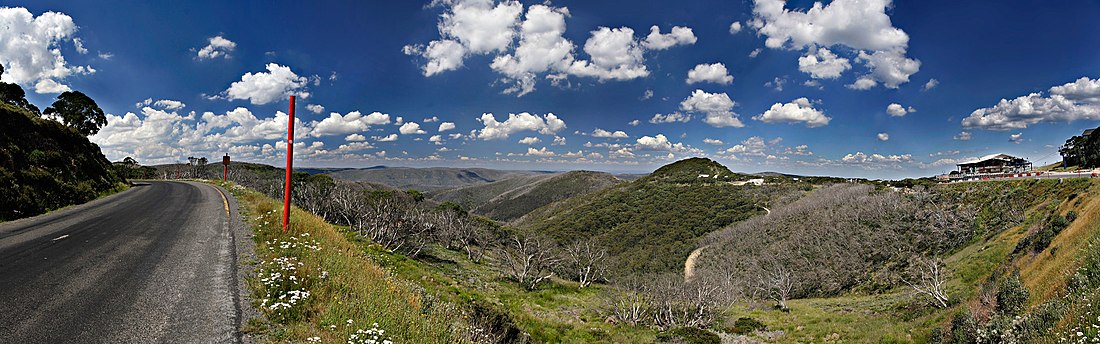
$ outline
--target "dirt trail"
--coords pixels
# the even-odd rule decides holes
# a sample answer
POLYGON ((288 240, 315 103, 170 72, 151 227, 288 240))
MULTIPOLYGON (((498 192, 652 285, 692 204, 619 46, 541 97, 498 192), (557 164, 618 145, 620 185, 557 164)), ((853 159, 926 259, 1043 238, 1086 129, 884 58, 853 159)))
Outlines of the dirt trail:
MULTIPOLYGON (((698 248, 691 252, 685 261, 684 266, 684 280, 689 281, 693 278, 695 274, 694 272, 697 261, 702 252, 706 248, 710 245, 706 245, 698 248)), ((770 215, 771 211, 766 207, 761 206, 766 212, 765 216, 770 215)))

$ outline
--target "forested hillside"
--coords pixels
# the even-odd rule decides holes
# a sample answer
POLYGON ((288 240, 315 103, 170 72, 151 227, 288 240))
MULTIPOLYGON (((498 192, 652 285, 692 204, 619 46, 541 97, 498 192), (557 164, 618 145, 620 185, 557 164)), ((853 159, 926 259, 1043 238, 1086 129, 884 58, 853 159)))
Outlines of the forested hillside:
POLYGON ((384 185, 403 190, 413 189, 423 192, 427 192, 479 184, 485 184, 517 176, 546 174, 542 172, 498 170, 479 168, 447 168, 443 167, 421 168, 395 167, 376 167, 374 168, 340 170, 328 174, 337 179, 358 182, 367 182, 384 185))
POLYGON ((730 182, 752 177, 731 172, 727 168, 709 159, 693 158, 666 165, 646 177, 599 192, 570 199, 545 206, 516 221, 515 225, 565 241, 574 240, 595 242, 607 247, 611 257, 612 270, 619 273, 632 272, 662 272, 677 271, 682 268, 684 260, 697 245, 696 240, 712 231, 765 212, 764 208, 772 201, 797 193, 796 188, 790 185, 739 186, 730 182))
POLYGON ((0 102, 0 121, 4 127, 0 132, 0 195, 0 221, 37 215, 53 209, 89 201, 119 186, 124 181, 116 175, 111 166, 98 147, 79 132, 57 121, 45 119, 27 109, 0 102))
POLYGON ((489 217, 497 221, 508 222, 550 203, 602 190, 617 184, 621 181, 608 173, 585 171, 572 171, 558 174, 543 174, 513 177, 487 184, 477 185, 430 193, 428 197, 439 202, 453 202, 477 214, 489 217))

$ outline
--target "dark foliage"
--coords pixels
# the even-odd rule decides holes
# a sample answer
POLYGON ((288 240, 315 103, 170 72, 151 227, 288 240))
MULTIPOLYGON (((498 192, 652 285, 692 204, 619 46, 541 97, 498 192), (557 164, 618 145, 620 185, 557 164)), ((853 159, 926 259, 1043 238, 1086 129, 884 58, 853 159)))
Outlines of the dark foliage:
POLYGON ((728 333, 729 332, 736 334, 744 335, 752 333, 759 330, 765 330, 766 326, 758 320, 751 318, 741 317, 736 320, 732 328, 728 329, 728 333))
POLYGON ((96 134, 102 126, 106 125, 106 118, 104 112, 99 107, 94 100, 83 93, 78 91, 67 91, 60 94, 55 102, 44 111, 44 115, 57 117, 65 124, 83 135, 88 136, 96 134))
POLYGON ((664 343, 702 344, 718 344, 722 342, 720 337, 716 334, 707 330, 694 327, 683 327, 665 332, 659 334, 657 339, 664 343))
POLYGON ((0 122, 5 126, 0 132, 0 195, 0 220, 8 220, 40 214, 49 210, 89 201, 118 186, 123 181, 114 172, 109 161, 102 154, 99 147, 85 137, 55 121, 44 119, 21 108, 3 102, 0 106, 0 122))
POLYGON ((1020 280, 1018 276, 1012 276, 1002 280, 998 285, 997 298, 997 305, 999 310, 1003 313, 1009 315, 1017 315, 1024 311, 1030 293, 1020 280))

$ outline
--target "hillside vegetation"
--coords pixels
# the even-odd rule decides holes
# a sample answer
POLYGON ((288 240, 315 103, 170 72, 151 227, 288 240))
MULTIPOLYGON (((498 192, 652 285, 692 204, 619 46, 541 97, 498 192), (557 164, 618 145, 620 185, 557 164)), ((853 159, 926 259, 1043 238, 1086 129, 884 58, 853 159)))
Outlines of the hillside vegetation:
POLYGON ((559 174, 543 174, 514 177, 486 184, 470 186, 431 193, 427 197, 439 202, 453 202, 474 213, 488 217, 498 221, 507 222, 518 218, 538 208, 557 201, 602 190, 617 184, 621 181, 608 173, 586 171, 573 171, 559 174))
POLYGON ((493 182, 516 176, 544 174, 540 172, 498 170, 479 168, 447 168, 441 167, 427 168, 380 167, 376 168, 343 170, 329 173, 332 177, 340 180, 380 184, 403 190, 412 189, 427 192, 493 182))
POLYGON ((776 185, 754 186, 737 186, 729 182, 751 178, 730 172, 727 168, 709 159, 693 158, 667 165, 647 176, 603 191, 577 197, 551 204, 536 210, 516 221, 514 225, 564 241, 576 240, 589 241, 603 245, 610 252, 612 272, 667 272, 681 269, 687 256, 697 245, 696 240, 713 231, 764 212, 764 206, 795 191, 793 187, 776 185))
POLYGON ((4 127, 0 132, 0 195, 0 221, 32 216, 65 206, 87 202, 122 186, 123 180, 114 173, 110 162, 104 156, 97 145, 91 142, 81 133, 56 121, 44 119, 23 108, 0 102, 0 121, 4 127))

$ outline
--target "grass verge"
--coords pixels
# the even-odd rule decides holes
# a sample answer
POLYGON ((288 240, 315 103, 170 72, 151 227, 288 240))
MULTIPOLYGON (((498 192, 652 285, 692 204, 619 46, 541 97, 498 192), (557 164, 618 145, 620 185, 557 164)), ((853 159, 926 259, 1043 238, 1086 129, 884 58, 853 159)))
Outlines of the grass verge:
POLYGON ((253 330, 263 332, 269 342, 287 342, 362 343, 391 341, 401 343, 449 343, 462 341, 455 336, 463 331, 461 317, 455 308, 441 303, 427 302, 422 289, 387 272, 365 255, 362 248, 348 241, 335 226, 325 223, 321 218, 297 208, 292 208, 290 229, 285 232, 281 229, 281 203, 241 186, 224 185, 239 201, 241 214, 251 226, 257 254, 257 275, 249 281, 253 296, 253 303, 266 316, 267 324, 250 324, 253 330))

